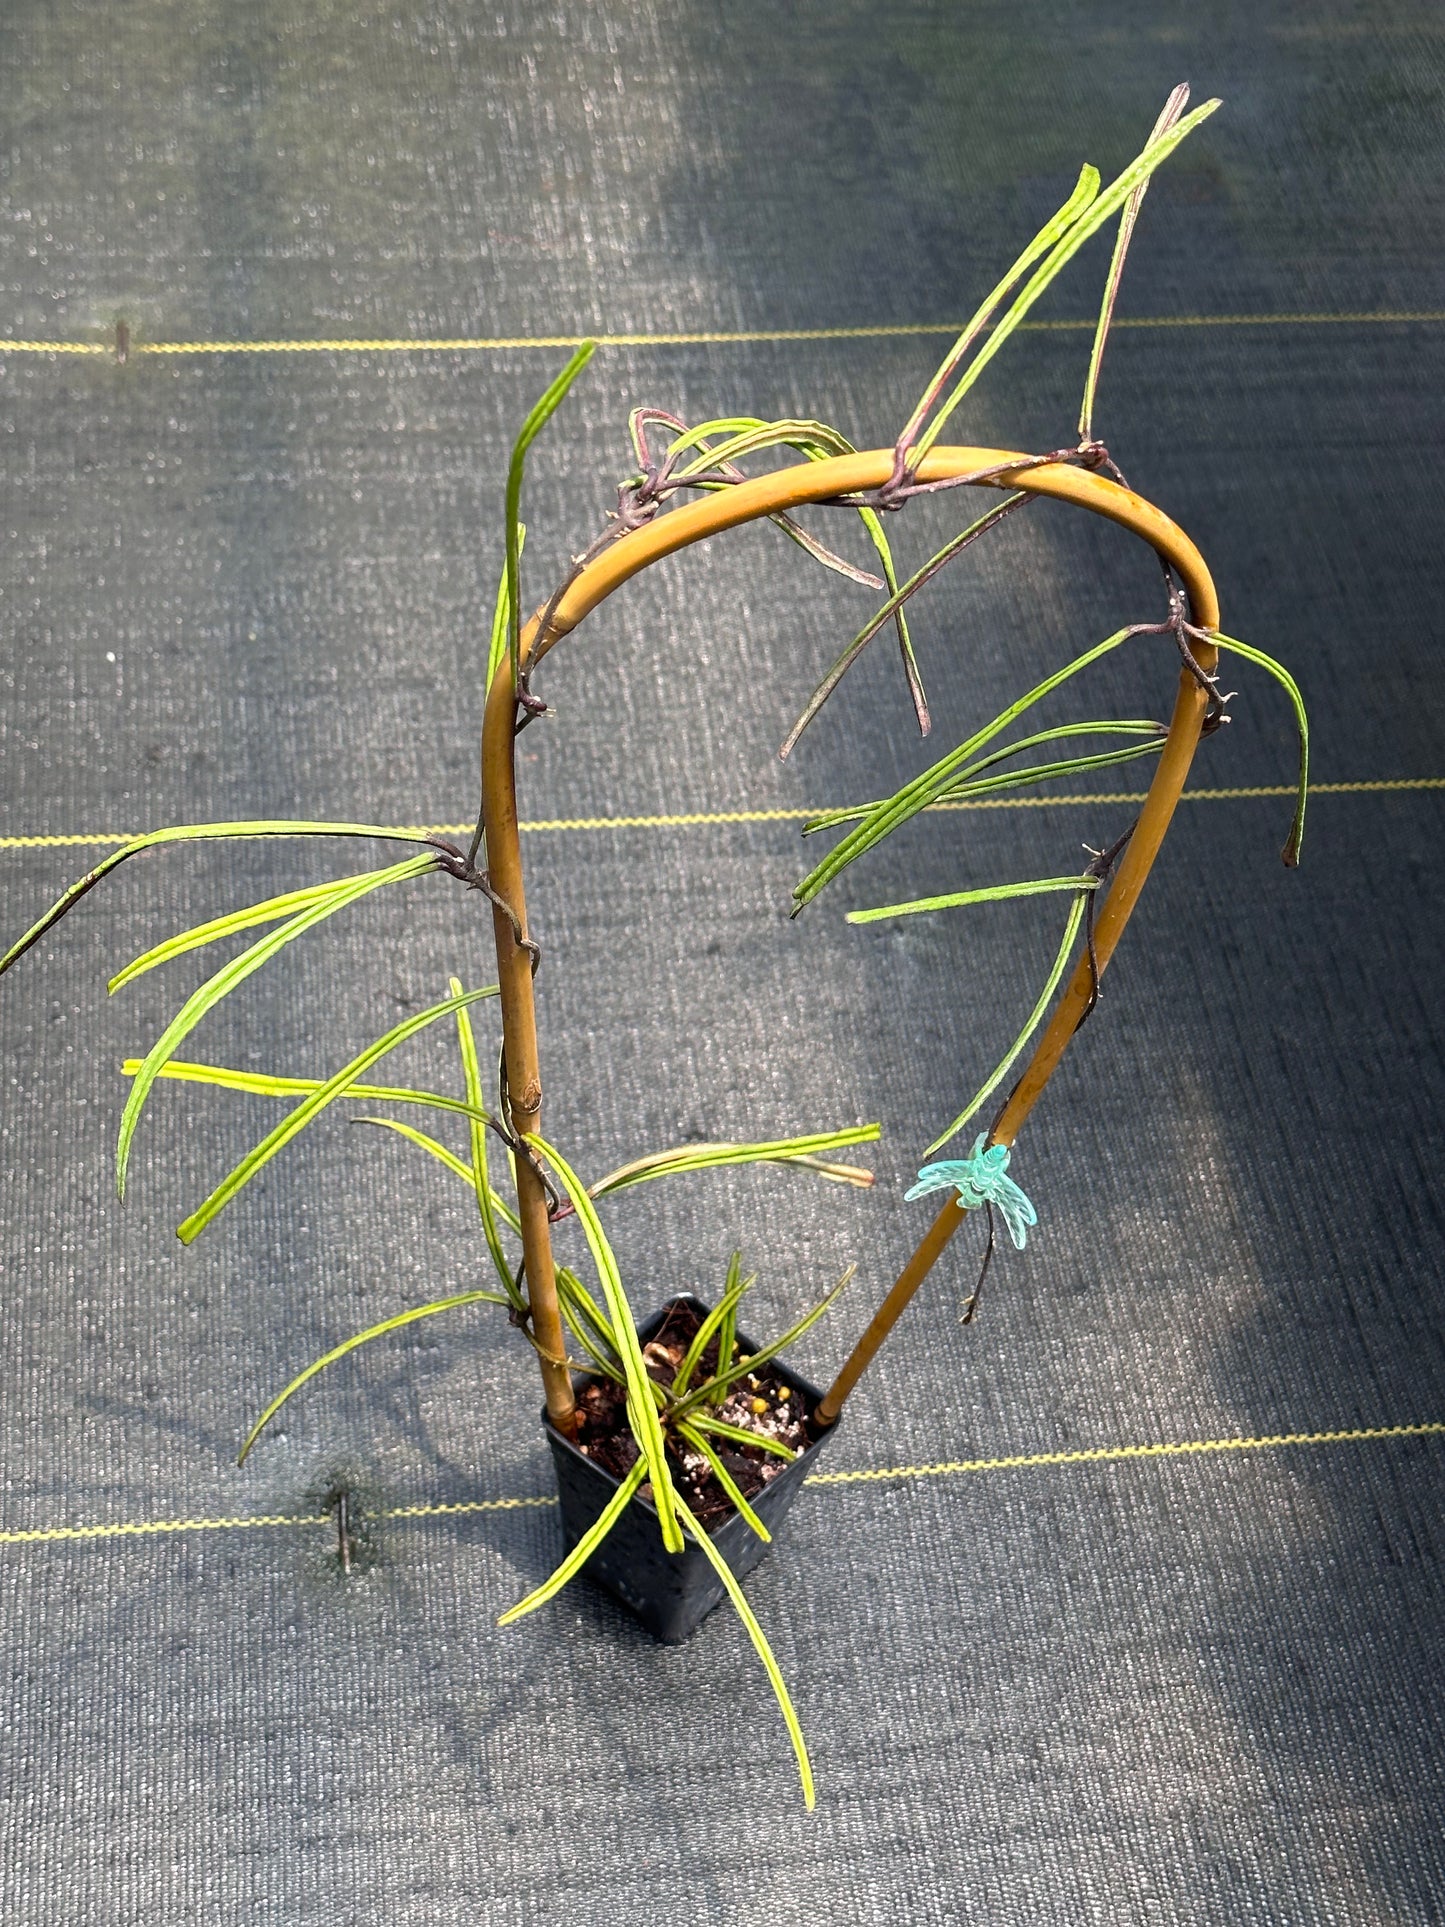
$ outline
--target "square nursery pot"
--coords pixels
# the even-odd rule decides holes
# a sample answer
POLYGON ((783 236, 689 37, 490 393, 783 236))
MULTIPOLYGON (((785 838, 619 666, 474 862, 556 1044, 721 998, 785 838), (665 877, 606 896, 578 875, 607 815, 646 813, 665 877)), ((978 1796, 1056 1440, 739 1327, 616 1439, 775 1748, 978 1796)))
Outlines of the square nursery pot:
MULTIPOLYGON (((668 1553, 663 1544, 656 1510, 649 1500, 636 1496, 582 1571, 624 1603, 659 1641, 672 1644, 686 1641, 727 1593, 701 1548, 689 1542, 681 1554, 668 1553)), ((594 1523, 620 1483, 547 1422, 544 1409, 544 1425, 555 1463, 566 1546, 571 1549, 594 1523)), ((811 1443, 750 1501, 759 1518, 775 1536, 814 1460, 836 1425, 811 1443)), ((708 1536, 739 1579, 756 1566, 768 1547, 734 1511, 708 1536)), ((645 1345, 677 1306, 688 1306, 704 1316, 709 1308, 690 1293, 672 1298, 638 1329, 645 1345)), ((808 1381, 774 1358, 767 1368, 815 1406, 823 1394, 808 1381)), ((737 1341, 746 1351, 754 1346, 741 1331, 737 1341)), ((590 1380, 584 1375, 575 1381, 579 1389, 590 1380)))

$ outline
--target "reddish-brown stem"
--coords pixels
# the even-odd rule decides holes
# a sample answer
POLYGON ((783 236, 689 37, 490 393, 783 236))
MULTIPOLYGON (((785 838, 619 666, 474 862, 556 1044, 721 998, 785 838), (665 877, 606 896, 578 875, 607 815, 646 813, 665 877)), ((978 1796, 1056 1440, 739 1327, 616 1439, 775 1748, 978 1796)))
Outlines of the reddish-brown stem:
MULTIPOLYGON (((770 473, 676 509, 614 542, 579 572, 551 611, 545 633, 536 615, 522 633, 520 659, 524 673, 617 587, 654 561, 735 525, 882 486, 893 471, 893 450, 880 450, 805 463, 770 473)), ((1185 586, 1194 623, 1209 630, 1219 626, 1218 598, 1204 561, 1190 539, 1152 505, 1098 472, 1063 462, 1030 467, 1034 458, 1004 450, 935 446, 916 464, 918 482, 939 482, 985 470, 995 488, 1023 490, 1072 502, 1133 530, 1155 549, 1185 586)), ((1160 762, 1127 852, 1096 921, 1095 953, 1100 973, 1106 967, 1163 838, 1185 780, 1207 707, 1207 694, 1186 671, 1160 762)), ((502 659, 488 696, 483 735, 483 809, 490 883, 527 929, 515 785, 516 692, 509 660, 502 659)), ((574 1404, 566 1367, 545 1194, 536 1174, 519 1157, 516 1174, 532 1329, 540 1352, 549 1414, 564 1432, 574 1426, 574 1404)), ((530 956, 517 942, 509 916, 493 909, 512 1129, 519 1134, 538 1130, 542 1099, 530 956)), ((829 1424, 965 1214, 950 1201, 939 1213, 830 1389, 817 1416, 829 1424)), ((994 1136, 1011 1144, 1077 1027, 1094 979, 1086 957, 1056 1009, 994 1136)), ((1198 649, 1200 667, 1212 672, 1215 652, 1198 649)))

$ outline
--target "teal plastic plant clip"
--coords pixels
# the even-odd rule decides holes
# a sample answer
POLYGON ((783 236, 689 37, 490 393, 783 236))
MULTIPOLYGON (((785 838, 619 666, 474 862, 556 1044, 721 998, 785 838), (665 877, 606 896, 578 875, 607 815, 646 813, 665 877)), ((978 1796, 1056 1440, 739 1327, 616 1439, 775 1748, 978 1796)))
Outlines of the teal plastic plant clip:
POLYGON ((1001 1212, 1015 1248, 1025 1248, 1028 1228, 1038 1224, 1036 1209, 1020 1187, 1006 1175, 1011 1153, 1006 1145, 997 1144, 985 1149, 986 1134, 979 1134, 968 1159, 939 1161, 920 1170, 918 1182, 905 1194, 909 1201, 939 1190, 956 1189, 958 1206, 963 1210, 978 1209, 991 1202, 1001 1212))

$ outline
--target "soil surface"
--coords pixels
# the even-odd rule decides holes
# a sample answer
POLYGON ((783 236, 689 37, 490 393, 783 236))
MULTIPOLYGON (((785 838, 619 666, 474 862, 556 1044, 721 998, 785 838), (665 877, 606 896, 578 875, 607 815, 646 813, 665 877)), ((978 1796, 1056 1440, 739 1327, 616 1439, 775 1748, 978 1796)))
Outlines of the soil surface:
MULTIPOLYGON (((807 1425, 812 1403, 800 1390, 787 1384, 770 1363, 734 1384, 722 1404, 707 1409, 725 1422, 789 1446, 795 1456, 811 1442, 807 1425)), ((627 1423, 625 1388, 606 1378, 588 1381, 578 1392, 579 1429, 575 1441, 583 1454, 620 1480, 640 1455, 627 1423)), ((669 1431, 667 1435, 668 1461, 680 1496, 710 1533, 735 1510, 706 1459, 669 1431)), ((692 1305, 674 1304, 656 1334, 644 1346, 644 1360, 653 1379, 670 1387, 702 1320, 692 1305)), ((713 1436, 709 1443, 745 1497, 751 1499, 787 1467, 784 1459, 760 1446, 747 1446, 713 1436)), ((690 1390, 700 1386, 718 1370, 718 1340, 711 1340, 689 1381, 690 1390)), ((642 1485, 639 1495, 651 1499, 651 1483, 642 1485)))

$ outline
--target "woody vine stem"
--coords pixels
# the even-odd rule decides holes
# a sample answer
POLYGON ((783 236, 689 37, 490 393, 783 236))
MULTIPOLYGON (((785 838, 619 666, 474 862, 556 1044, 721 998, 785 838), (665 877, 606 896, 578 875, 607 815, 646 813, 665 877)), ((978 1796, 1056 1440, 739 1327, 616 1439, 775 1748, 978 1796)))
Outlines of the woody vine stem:
MULTIPOLYGON (((551 649, 622 583, 663 557, 735 527, 811 504, 858 506, 870 493, 898 489, 896 448, 813 460, 727 486, 639 526, 614 526, 519 633, 491 679, 483 727, 482 824, 498 966, 510 1128, 520 1143, 539 1131, 543 1093, 533 994, 534 950, 528 929, 515 780, 515 737, 540 707, 528 686, 529 675, 551 649)), ((980 486, 1073 503, 1133 531, 1152 547, 1187 599, 1176 607, 1173 625, 1187 653, 1166 741, 1132 836, 1092 927, 1092 941, 991 1134, 991 1143, 1011 1146, 1089 1007, 1167 831, 1212 702, 1217 652, 1207 633, 1219 628, 1218 599, 1210 573, 1194 543, 1161 511, 1092 465, 995 449, 936 445, 914 459, 907 472, 912 492, 952 486, 980 486)), ((547 1194, 539 1170, 526 1158, 517 1159, 517 1193, 531 1317, 551 1421, 570 1435, 575 1415, 556 1288, 547 1194)), ((815 1417, 829 1425, 965 1215, 949 1197, 840 1370, 815 1417)))

